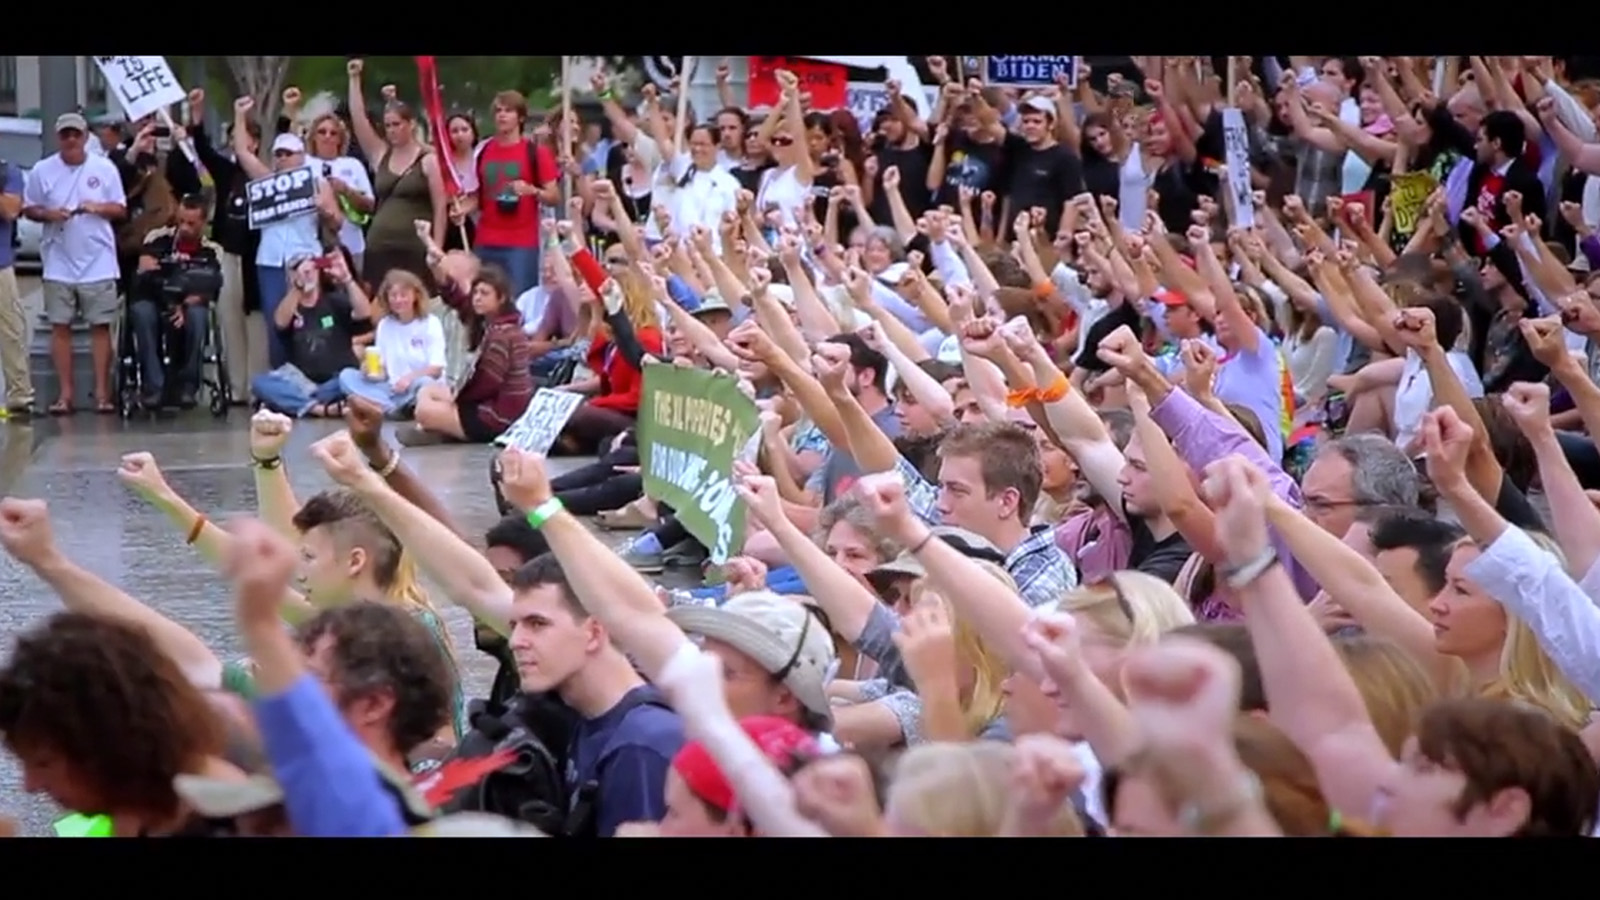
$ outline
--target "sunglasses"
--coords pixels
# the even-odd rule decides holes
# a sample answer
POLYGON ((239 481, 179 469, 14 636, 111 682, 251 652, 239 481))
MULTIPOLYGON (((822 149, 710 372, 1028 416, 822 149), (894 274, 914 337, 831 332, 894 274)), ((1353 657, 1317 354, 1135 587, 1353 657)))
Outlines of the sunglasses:
POLYGON ((286 158, 298 155, 296 151, 286 150, 276 150, 273 154, 275 158, 286 158))
POLYGON ((627 258, 619 257, 609 257, 604 260, 604 264, 608 266, 624 266, 628 265, 629 261, 627 258))
POLYGON ((794 140, 792 136, 784 135, 781 135, 772 137, 771 142, 774 146, 789 146, 793 144, 794 140))

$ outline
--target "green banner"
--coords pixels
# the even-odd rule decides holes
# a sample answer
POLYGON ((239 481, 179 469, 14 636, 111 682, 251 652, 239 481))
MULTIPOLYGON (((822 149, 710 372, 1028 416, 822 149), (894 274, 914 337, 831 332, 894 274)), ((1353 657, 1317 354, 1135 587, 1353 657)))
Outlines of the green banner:
POLYGON ((686 529, 708 548, 712 562, 720 565, 741 549, 745 534, 745 510, 731 484, 732 468, 749 436, 759 429, 759 412, 753 401, 741 392, 734 377, 664 363, 646 366, 644 373, 644 392, 639 410, 637 432, 641 471, 647 496, 670 506, 686 529))

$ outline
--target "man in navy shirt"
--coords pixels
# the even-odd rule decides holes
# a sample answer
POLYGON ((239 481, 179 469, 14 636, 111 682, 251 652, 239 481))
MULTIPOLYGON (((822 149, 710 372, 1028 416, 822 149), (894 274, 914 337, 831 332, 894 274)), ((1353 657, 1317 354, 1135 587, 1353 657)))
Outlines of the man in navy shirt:
POLYGON ((567 833, 610 837, 624 823, 659 821, 665 813, 664 786, 671 762, 685 740, 681 723, 657 689, 647 685, 625 656, 612 643, 600 623, 583 609, 554 556, 546 554, 527 563, 513 574, 510 645, 525 693, 556 692, 580 717, 567 757, 565 782, 572 800, 567 833))

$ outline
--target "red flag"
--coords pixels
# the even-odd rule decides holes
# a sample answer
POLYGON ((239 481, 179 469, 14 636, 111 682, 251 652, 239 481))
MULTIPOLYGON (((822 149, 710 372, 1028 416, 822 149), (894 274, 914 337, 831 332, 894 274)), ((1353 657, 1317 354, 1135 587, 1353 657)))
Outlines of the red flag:
POLYGON ((452 199, 458 196, 461 190, 454 167, 446 121, 443 110, 442 97, 438 83, 434 56, 415 56, 419 79, 420 94, 429 129, 433 136, 434 149, 438 157, 438 164, 447 192, 452 199))

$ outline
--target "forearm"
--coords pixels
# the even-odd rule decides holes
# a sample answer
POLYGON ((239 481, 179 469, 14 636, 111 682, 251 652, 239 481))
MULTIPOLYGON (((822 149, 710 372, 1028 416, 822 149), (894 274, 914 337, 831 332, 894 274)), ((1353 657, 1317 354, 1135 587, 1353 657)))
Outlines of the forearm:
POLYGON ((360 448, 370 467, 381 475, 387 471, 384 481, 400 497, 459 536, 464 534, 441 499, 401 460, 395 460, 400 452, 384 442, 380 441, 376 445, 360 448))
POLYGON ((1538 466, 1540 480, 1549 509, 1554 534, 1573 572, 1588 572, 1600 558, 1600 512, 1588 498, 1564 453, 1554 431, 1546 427, 1529 438, 1538 466))
POLYGON ((289 540, 299 540, 301 536, 292 519, 300 507, 280 458, 255 462, 252 466, 257 496, 258 515, 260 519, 289 540), (260 462, 277 462, 269 467, 260 462))
MULTIPOLYGON (((181 497, 170 491, 162 495, 150 498, 150 502, 165 515, 178 531, 188 537, 188 543, 205 559, 220 570, 229 556, 233 539, 230 533, 196 510, 181 497)), ((280 604, 280 614, 285 621, 295 625, 317 612, 300 593, 287 588, 280 604)))
POLYGON ((958 687, 952 673, 936 678, 925 678, 917 683, 918 694, 922 701, 920 728, 924 738, 929 741, 960 742, 972 741, 976 736, 967 725, 961 706, 958 687))

